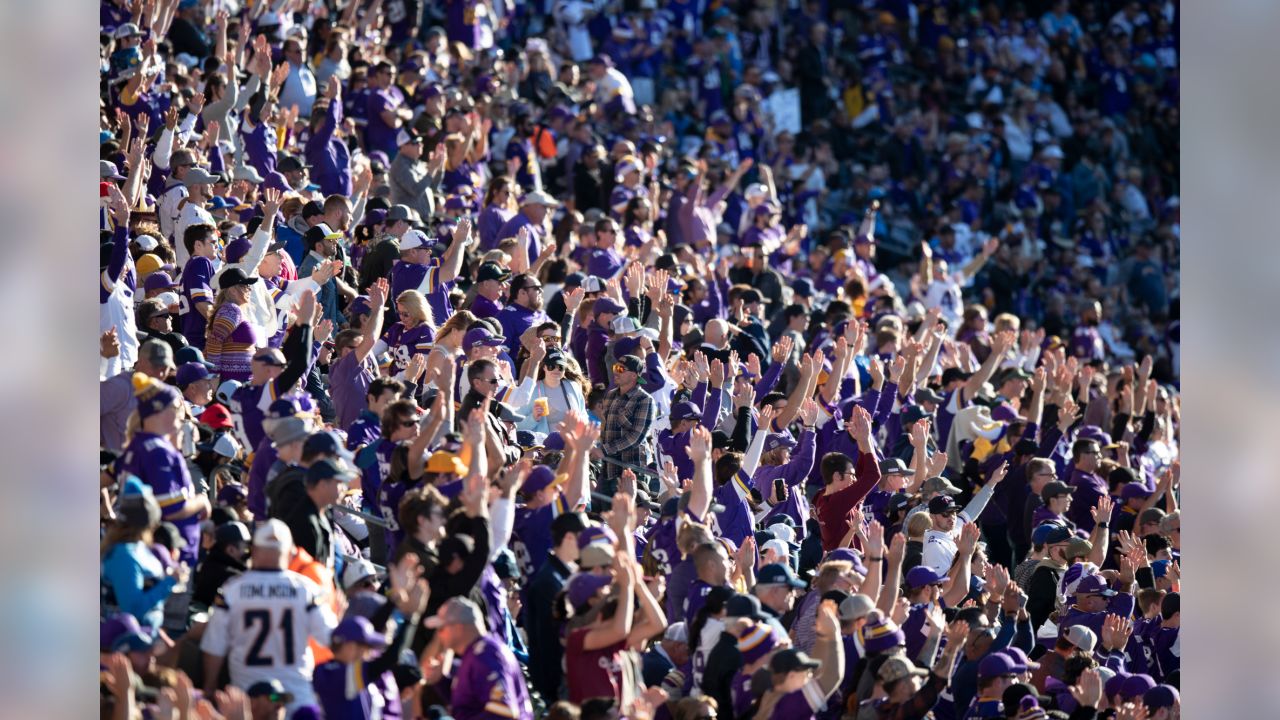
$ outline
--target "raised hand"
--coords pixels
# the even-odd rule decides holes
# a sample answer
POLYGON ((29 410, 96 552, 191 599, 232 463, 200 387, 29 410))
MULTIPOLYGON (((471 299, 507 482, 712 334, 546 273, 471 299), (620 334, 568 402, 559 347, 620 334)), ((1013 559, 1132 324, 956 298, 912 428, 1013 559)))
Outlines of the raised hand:
POLYGON ((919 452, 924 451, 927 447, 927 443, 929 438, 930 420, 926 418, 918 421, 911 426, 909 432, 909 441, 913 449, 919 452))
POLYGON ((1064 433, 1072 427, 1080 419, 1080 409, 1078 404, 1072 399, 1069 396, 1063 403, 1060 409, 1058 425, 1060 431, 1064 433))
POLYGON ((866 531, 866 549, 867 555, 874 557, 878 557, 884 554, 884 526, 878 521, 873 519, 867 526, 866 531))
POLYGON ((771 360, 775 363, 783 363, 791 355, 793 344, 791 337, 787 335, 783 335, 773 346, 771 352, 771 360))
POLYGON ((837 604, 832 600, 823 600, 818 607, 815 630, 819 638, 828 639, 840 637, 840 623, 837 612, 837 604))
POLYGON ((807 428, 811 428, 816 425, 819 411, 819 407, 816 401, 811 398, 806 398, 803 402, 799 414, 803 425, 807 428))
POLYGON ((989 482, 997 486, 1007 475, 1009 467, 1007 460, 994 470, 989 482))
POLYGON ((754 407, 755 397, 756 394, 754 388, 749 384, 744 384, 734 391, 733 397, 734 407, 738 409, 744 408, 754 407))
POLYGON ((885 378, 883 364, 878 356, 873 356, 868 364, 868 372, 871 377, 872 381, 874 387, 881 387, 885 378))
POLYGON ((959 652, 968 639, 969 625, 966 621, 958 620, 948 624, 945 634, 945 639, 948 652, 954 647, 956 652, 959 652))
POLYGON ((900 566, 905 554, 906 546, 906 539, 904 533, 896 533, 891 539, 889 544, 888 555, 889 567, 896 567, 900 566))
POLYGON ((1096 669, 1086 669, 1079 677, 1078 683, 1070 688, 1070 692, 1080 706, 1096 708, 1102 699, 1103 685, 1100 675, 1096 669))
POLYGON ((723 363, 717 358, 710 363, 708 376, 710 385, 716 388, 722 387, 725 379, 725 368, 723 363))
POLYGON ((947 466, 948 460, 948 454, 945 452, 936 452, 929 459, 929 463, 926 472, 928 476, 940 476, 947 466))
POLYGON ((712 445, 711 433, 704 427, 700 426, 696 426, 691 430, 688 451, 689 457, 696 463, 701 463, 709 458, 712 445))
POLYGON ((898 354, 890 364, 888 376, 889 381, 895 384, 899 382, 906 368, 907 358, 902 354, 898 354))
POLYGON ((776 407, 770 405, 765 405, 760 409, 758 422, 759 426, 759 432, 773 432, 773 422, 777 415, 776 407))
POLYGON ((957 545, 960 554, 966 556, 971 556, 975 550, 980 534, 980 530, 975 523, 970 522, 963 525, 957 545))
POLYGON ((1114 502, 1110 496, 1103 495, 1099 500, 1095 507, 1091 509, 1091 514, 1095 523, 1111 522, 1110 521, 1114 507, 1114 502))
POLYGON ((872 441, 872 421, 870 415, 865 409, 860 406, 854 406, 850 420, 849 432, 854 439, 866 445, 870 450, 872 441))

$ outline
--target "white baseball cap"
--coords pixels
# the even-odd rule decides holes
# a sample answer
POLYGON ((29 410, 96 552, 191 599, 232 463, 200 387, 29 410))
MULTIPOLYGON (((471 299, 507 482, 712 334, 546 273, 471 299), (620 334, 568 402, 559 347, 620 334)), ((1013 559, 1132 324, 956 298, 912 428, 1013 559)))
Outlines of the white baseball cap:
POLYGON ((257 547, 280 550, 284 550, 292 546, 293 542, 291 532, 287 525, 280 520, 273 518, 257 528, 253 535, 253 545, 257 547))
POLYGON ((360 582, 371 577, 377 578, 379 575, 375 567, 369 560, 363 559, 359 559, 348 564, 343 572, 342 579, 342 583, 344 590, 348 589, 360 582))
POLYGON ((171 292, 164 292, 156 296, 156 299, 160 300, 166 307, 172 307, 180 304, 179 296, 175 293, 171 292))
POLYGON ((422 231, 414 229, 410 229, 401 237, 400 244, 401 251, 414 249, 431 247, 433 244, 422 231))
POLYGON ((768 190, 766 186, 760 183, 753 183, 747 187, 743 195, 748 199, 755 197, 764 197, 768 195, 768 190))
POLYGON ((760 549, 762 553, 772 550, 779 555, 784 558, 789 556, 789 550, 785 542, 777 537, 764 543, 760 549))
POLYGON ((669 625, 663 635, 663 639, 676 642, 688 642, 688 632, 686 623, 682 621, 669 625))
POLYGON ((138 236, 135 240, 140 249, 142 249, 145 253, 155 249, 158 245, 157 239, 150 235, 144 234, 138 236))
POLYGON ((231 399, 234 394, 242 385, 239 381, 233 380, 227 380, 222 382, 216 390, 215 397, 224 404, 230 405, 231 399))

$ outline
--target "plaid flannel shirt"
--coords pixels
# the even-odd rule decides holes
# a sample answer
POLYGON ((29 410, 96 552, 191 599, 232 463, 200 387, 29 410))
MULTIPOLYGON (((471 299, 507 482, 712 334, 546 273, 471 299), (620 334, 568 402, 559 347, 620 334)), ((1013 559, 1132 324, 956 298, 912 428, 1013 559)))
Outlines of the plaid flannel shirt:
MULTIPOLYGON (((653 441, 651 431, 656 415, 655 405, 652 397, 638 386, 624 394, 616 387, 608 391, 604 399, 603 422, 600 445, 605 456, 619 461, 642 466, 651 466, 654 460, 653 441)), ((622 468, 605 462, 605 477, 608 487, 613 487, 622 472, 622 468)))

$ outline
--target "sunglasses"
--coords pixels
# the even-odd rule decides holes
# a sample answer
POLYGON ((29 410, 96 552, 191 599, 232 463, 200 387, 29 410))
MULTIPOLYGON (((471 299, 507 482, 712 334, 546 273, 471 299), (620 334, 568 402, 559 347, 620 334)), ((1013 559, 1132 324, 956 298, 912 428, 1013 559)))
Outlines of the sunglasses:
POLYGON ((411 428, 417 426, 421 421, 421 417, 417 417, 409 419, 400 421, 400 426, 406 428, 411 428))
POLYGON ((495 385, 499 384, 499 380, 496 378, 477 378, 477 380, 490 384, 495 385))

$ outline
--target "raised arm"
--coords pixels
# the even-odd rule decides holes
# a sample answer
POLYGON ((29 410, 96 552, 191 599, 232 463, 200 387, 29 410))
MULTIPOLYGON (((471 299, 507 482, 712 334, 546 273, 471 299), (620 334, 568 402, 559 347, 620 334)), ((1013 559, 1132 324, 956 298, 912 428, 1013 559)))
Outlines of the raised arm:
POLYGON ((379 278, 368 290, 370 305, 372 309, 362 329, 362 338, 360 343, 355 349, 357 363, 363 363, 372 351, 374 346, 381 336, 384 323, 384 308, 389 286, 385 278, 379 278))
MULTIPOLYGON (((815 385, 818 372, 825 358, 823 351, 819 351, 812 356, 806 356, 801 363, 801 376, 788 400, 787 406, 779 415, 776 421, 778 429, 785 429, 792 423, 800 411, 803 401, 811 396, 815 385)), ((769 432, 773 432, 773 427, 768 427, 769 432)))
POLYGON ((989 381, 998 367, 1000 360, 1013 345, 1016 340, 1016 335, 1011 329, 999 333, 993 338, 991 352, 979 368, 966 382, 962 389, 963 394, 959 408, 965 407, 970 400, 978 394, 984 384, 989 381))
POLYGON ((474 242, 471 233, 471 221, 467 218, 462 218, 454 230, 452 242, 442 257, 439 278, 440 283, 447 283, 457 278, 462 266, 465 255, 464 249, 474 242))
POLYGON ((694 464, 694 470, 690 489, 689 512, 700 518, 705 519, 711 503, 712 477, 710 455, 712 442, 710 432, 706 427, 696 426, 691 430, 689 442, 688 453, 694 464))

